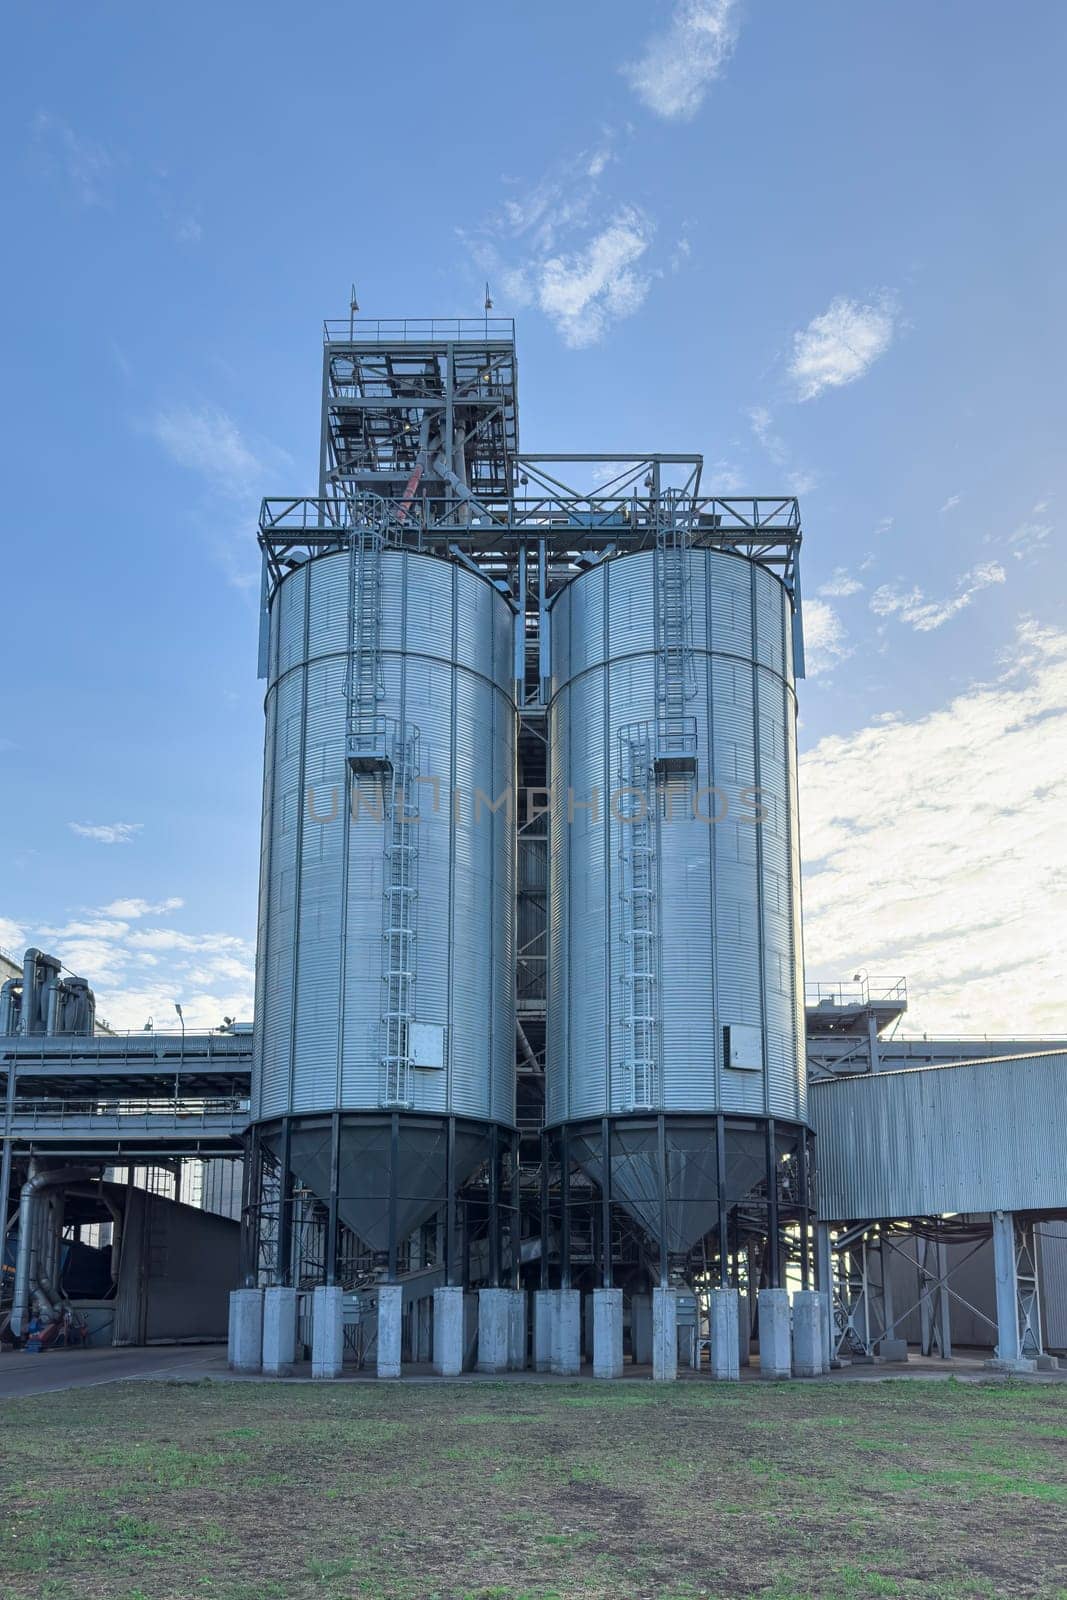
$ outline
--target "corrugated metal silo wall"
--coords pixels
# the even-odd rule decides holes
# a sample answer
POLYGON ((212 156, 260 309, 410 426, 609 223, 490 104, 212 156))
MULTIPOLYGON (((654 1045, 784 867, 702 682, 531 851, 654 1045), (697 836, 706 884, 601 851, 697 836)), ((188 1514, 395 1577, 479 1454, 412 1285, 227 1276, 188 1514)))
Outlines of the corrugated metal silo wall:
MULTIPOLYGON (((373 1110, 381 1105, 382 917, 386 841, 373 777, 362 775, 346 807, 346 699, 349 560, 331 553, 288 574, 272 598, 267 698, 264 797, 253 1097, 253 1119, 332 1109, 373 1110)), ((446 1071, 416 1070, 413 1109, 512 1122, 514 1111, 514 828, 504 806, 474 814, 479 789, 492 802, 515 782, 515 714, 512 696, 512 616, 501 594, 467 568, 416 554, 386 551, 382 565, 381 714, 419 728, 419 778, 415 1020, 446 1027, 446 1071)))
MULTIPOLYGON (((671 820, 661 816, 656 847, 659 908, 660 1108, 665 1111, 726 1112, 803 1119, 806 1113, 794 694, 791 651, 791 602, 776 576, 739 556, 695 549, 690 560, 696 693, 685 708, 697 720, 697 786, 722 790, 729 812, 713 825, 692 816, 692 792, 674 785, 671 820), (723 1065, 723 1027, 730 1023, 763 1028, 763 1071, 741 1071, 723 1065), (757 826, 741 791, 760 789, 767 817, 757 826)), ((655 556, 650 552, 609 561, 573 580, 552 610, 551 770, 556 803, 552 829, 550 919, 549 1121, 578 1119, 627 1110, 619 822, 607 802, 619 783, 619 733, 626 724, 656 717, 655 556), (595 789, 599 797, 599 816, 586 807, 595 789)), ((704 794, 699 807, 705 817, 721 811, 721 800, 704 794)))

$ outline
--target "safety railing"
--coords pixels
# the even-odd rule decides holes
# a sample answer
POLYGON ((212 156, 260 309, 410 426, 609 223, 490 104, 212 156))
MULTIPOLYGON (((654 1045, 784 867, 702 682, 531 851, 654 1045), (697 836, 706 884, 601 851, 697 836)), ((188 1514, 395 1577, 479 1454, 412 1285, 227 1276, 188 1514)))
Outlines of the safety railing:
POLYGON ((833 983, 810 982, 805 985, 805 998, 807 1006, 866 1006, 872 1004, 888 1004, 907 1005, 907 986, 905 977, 886 977, 857 975, 852 981, 833 983))
POLYGON ((373 319, 358 317, 324 320, 324 343, 382 343, 426 341, 477 340, 496 342, 514 342, 515 332, 514 319, 493 317, 436 319, 383 318, 373 319))

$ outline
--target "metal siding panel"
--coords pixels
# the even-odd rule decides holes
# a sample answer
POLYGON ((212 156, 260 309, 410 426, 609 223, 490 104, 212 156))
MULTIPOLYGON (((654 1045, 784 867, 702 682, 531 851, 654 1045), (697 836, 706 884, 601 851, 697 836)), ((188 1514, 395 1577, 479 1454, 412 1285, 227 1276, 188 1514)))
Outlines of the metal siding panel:
MULTIPOLYGON (((261 957, 257 980, 257 1063, 254 1108, 262 1118, 293 1111, 379 1109, 385 835, 374 777, 359 777, 354 817, 348 812, 345 752, 349 558, 343 554, 319 558, 283 579, 272 600, 260 921, 261 957), (301 772, 314 792, 314 812, 301 820, 301 772), (304 593, 308 596, 308 643, 304 637, 304 593), (341 893, 347 863, 347 900, 341 893)), ((514 1088, 514 847, 504 812, 476 828, 472 814, 474 788, 496 797, 515 776, 515 715, 511 695, 511 612, 500 594, 472 573, 413 553, 385 552, 382 561, 382 713, 419 727, 421 775, 441 781, 438 810, 430 783, 420 786, 415 1008, 418 1019, 447 1027, 448 1070, 415 1072, 415 1109, 512 1120, 514 1088), (449 798, 458 783, 466 804, 457 822, 449 798)))
POLYGON ((966 1211, 1057 1209, 1063 1202, 1062 1128, 1067 1117, 1067 1052, 1051 1052, 1045 1055, 879 1073, 816 1083, 811 1086, 811 1111, 818 1142, 820 1216, 833 1220, 904 1217, 966 1211))
MULTIPOLYGON (((698 784, 721 788, 733 810, 726 821, 710 825, 676 813, 658 829, 660 1106, 667 1111, 797 1114, 802 991, 792 801, 796 727, 787 679, 789 604, 780 581, 758 569, 754 630, 750 562, 709 550, 690 555, 697 692, 688 710, 697 720, 698 784), (721 1029, 728 1022, 762 1025, 766 1013, 766 1074, 721 1070, 721 1029), (756 729, 770 815, 760 880, 756 827, 739 819, 741 790, 757 782, 756 729), (767 994, 760 984, 760 923, 768 967, 767 994)), ((648 552, 617 559, 578 577, 557 598, 551 614, 553 692, 549 715, 550 762, 559 803, 551 850, 548 1121, 589 1117, 624 1109, 627 1040, 620 975, 624 956, 620 910, 622 829, 603 806, 616 781, 620 728, 655 716, 655 578, 653 556, 648 552), (593 786, 601 789, 602 824, 591 827, 587 812, 566 825, 567 790, 587 799, 593 786)))

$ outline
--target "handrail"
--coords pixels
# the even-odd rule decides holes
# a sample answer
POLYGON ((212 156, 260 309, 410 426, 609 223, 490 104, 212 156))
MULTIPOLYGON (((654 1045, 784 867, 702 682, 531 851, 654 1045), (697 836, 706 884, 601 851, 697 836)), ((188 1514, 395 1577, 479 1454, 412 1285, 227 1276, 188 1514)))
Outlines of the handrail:
POLYGON ((324 320, 324 344, 340 343, 344 344, 455 340, 474 341, 480 336, 482 341, 515 343, 515 324, 513 318, 483 316, 471 318, 349 318, 324 320))

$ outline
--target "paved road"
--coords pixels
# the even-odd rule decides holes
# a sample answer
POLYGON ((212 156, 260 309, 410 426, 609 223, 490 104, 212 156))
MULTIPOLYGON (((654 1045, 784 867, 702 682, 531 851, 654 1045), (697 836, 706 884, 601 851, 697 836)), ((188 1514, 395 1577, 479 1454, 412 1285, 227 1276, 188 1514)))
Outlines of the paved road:
POLYGON ((0 1353, 0 1400, 78 1387, 92 1386, 130 1379, 147 1379, 162 1381, 173 1378, 188 1381, 199 1377, 220 1376, 226 1373, 226 1350, 224 1345, 174 1345, 142 1348, 98 1348, 86 1350, 58 1350, 36 1354, 7 1350, 0 1353))

